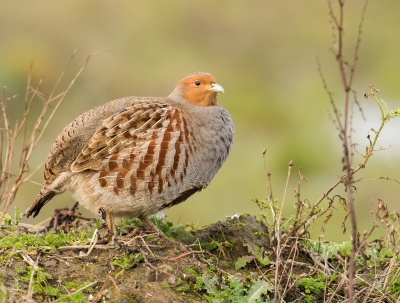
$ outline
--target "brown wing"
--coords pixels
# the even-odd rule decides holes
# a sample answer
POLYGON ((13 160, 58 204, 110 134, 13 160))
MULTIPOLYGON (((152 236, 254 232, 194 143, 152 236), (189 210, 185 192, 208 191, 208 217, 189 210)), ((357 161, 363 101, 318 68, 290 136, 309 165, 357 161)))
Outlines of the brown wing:
POLYGON ((186 174, 191 147, 189 145, 187 125, 181 111, 163 103, 157 102, 142 102, 136 103, 131 107, 116 114, 103 121, 102 125, 87 143, 71 166, 73 172, 88 170, 100 171, 99 182, 100 186, 112 189, 117 194, 122 190, 129 189, 130 194, 135 195, 139 192, 152 193, 156 191, 161 192, 166 186, 170 186, 183 179, 186 174))

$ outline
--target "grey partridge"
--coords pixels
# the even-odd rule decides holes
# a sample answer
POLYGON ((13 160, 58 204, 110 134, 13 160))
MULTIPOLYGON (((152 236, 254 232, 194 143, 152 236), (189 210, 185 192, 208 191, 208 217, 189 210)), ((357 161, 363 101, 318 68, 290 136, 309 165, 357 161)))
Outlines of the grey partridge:
POLYGON ((43 186, 26 215, 35 217, 44 205, 56 195, 68 190, 72 191, 77 201, 86 208, 101 215, 106 222, 110 231, 114 231, 113 217, 139 218, 149 228, 154 227, 146 217, 184 201, 189 197, 207 186, 227 158, 232 144, 234 128, 230 114, 217 103, 217 93, 224 91, 211 74, 203 72, 196 72, 182 79, 167 98, 153 97, 127 97, 111 101, 86 112, 67 125, 53 144, 45 165, 43 186))

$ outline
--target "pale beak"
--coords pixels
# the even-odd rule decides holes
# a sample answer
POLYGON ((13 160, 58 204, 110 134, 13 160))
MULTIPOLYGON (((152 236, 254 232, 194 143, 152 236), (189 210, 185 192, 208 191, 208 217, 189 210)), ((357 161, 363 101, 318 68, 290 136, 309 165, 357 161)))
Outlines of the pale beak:
POLYGON ((221 92, 219 93, 224 93, 224 90, 222 86, 217 83, 212 83, 211 85, 213 86, 209 89, 207 90, 210 91, 218 93, 221 92))

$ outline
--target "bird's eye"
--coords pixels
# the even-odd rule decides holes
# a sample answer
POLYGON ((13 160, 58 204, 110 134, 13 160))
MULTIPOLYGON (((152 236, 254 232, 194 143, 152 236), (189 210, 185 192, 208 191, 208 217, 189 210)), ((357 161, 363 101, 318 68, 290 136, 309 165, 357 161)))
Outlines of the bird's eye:
POLYGON ((197 86, 200 86, 201 84, 202 83, 198 80, 193 83, 197 86))

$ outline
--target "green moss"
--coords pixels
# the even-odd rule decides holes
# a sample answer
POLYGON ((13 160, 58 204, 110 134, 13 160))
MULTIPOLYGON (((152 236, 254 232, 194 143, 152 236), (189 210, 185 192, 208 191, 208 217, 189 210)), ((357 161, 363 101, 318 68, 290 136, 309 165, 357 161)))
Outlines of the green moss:
POLYGON ((80 243, 86 244, 92 236, 93 232, 85 229, 75 230, 73 229, 67 233, 64 233, 64 231, 51 231, 46 233, 40 234, 23 234, 11 233, 1 238, 0 239, 0 248, 6 248, 12 251, 19 250, 34 251, 38 251, 46 253, 54 253, 57 248, 62 246, 69 245, 80 243))
POLYGON ((199 272, 198 274, 194 269, 190 268, 185 268, 183 271, 188 274, 192 275, 196 277, 199 276, 199 272))
POLYGON ((178 280, 175 286, 175 290, 180 293, 183 294, 184 294, 189 291, 190 291, 191 287, 189 283, 182 279, 178 279, 178 280))
MULTIPOLYGON (((48 273, 42 268, 41 267, 37 267, 34 271, 33 279, 34 283, 39 284, 45 283, 48 281, 46 280, 52 279, 52 276, 48 273)), ((33 267, 34 266, 28 266, 24 276, 21 276, 19 280, 26 283, 29 283, 31 278, 33 267)))
POLYGON ((54 297, 56 297, 60 294, 59 293, 58 289, 51 286, 45 286, 43 289, 43 293, 46 295, 54 297))
POLYGON ((21 275, 26 273, 26 268, 20 267, 19 266, 16 270, 16 274, 17 273, 21 275))
POLYGON ((67 303, 65 302, 74 303, 86 303, 88 302, 85 297, 85 296, 82 292, 78 292, 78 293, 71 295, 65 295, 60 297, 58 302, 67 303))
POLYGON ((143 258, 144 257, 140 254, 127 254, 123 253, 121 257, 115 257, 113 261, 113 264, 124 269, 129 269, 136 266, 143 258))
POLYGON ((171 288, 169 284, 167 283, 169 282, 163 281, 161 284, 162 288, 168 290, 172 289, 171 288))
POLYGON ((304 289, 304 293, 307 295, 312 294, 318 295, 322 293, 325 287, 325 283, 318 280, 319 279, 311 278, 302 278, 298 280, 297 279, 296 285, 301 287, 304 289))

